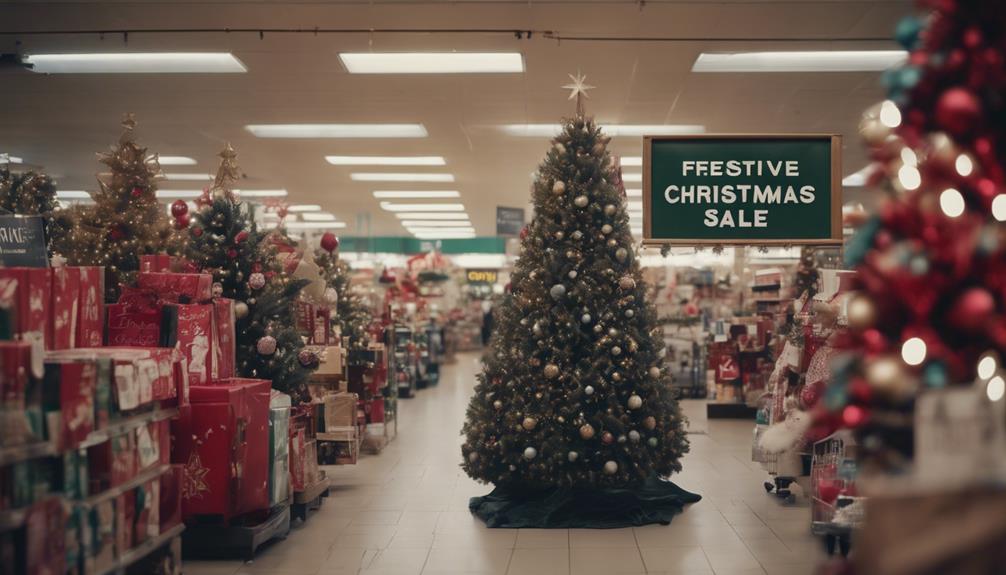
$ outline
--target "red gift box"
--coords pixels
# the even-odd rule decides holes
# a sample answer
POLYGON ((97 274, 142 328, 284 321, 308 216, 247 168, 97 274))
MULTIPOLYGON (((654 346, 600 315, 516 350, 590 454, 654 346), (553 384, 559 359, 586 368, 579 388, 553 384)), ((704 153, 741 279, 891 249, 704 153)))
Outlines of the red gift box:
POLYGON ((303 428, 291 429, 290 448, 290 460, 291 482, 292 486, 295 491, 304 491, 305 487, 305 467, 306 433, 303 428))
POLYGON ((157 272, 167 272, 171 271, 171 256, 167 254, 148 254, 140 256, 140 264, 139 271, 144 273, 157 272))
POLYGON ((120 347, 125 346, 148 347, 171 347, 175 342, 175 335, 172 331, 173 317, 169 315, 171 312, 155 305, 147 306, 141 306, 130 303, 116 303, 107 306, 107 334, 106 345, 120 347))
POLYGON ((194 385, 190 388, 191 406, 171 425, 175 439, 173 460, 184 465, 182 500, 183 515, 187 518, 196 515, 217 515, 226 518, 269 507, 268 477, 268 452, 270 381, 266 380, 232 378, 218 381, 211 385, 194 385))
POLYGON ((236 352, 235 314, 233 300, 224 298, 217 298, 213 301, 214 315, 213 357, 216 373, 215 378, 229 378, 235 376, 236 352))
POLYGON ((313 336, 314 328, 314 306, 308 302, 301 300, 295 301, 295 320, 296 328, 300 334, 309 337, 313 336))
POLYGON ((31 344, 24 342, 0 341, 0 398, 5 406, 24 409, 25 395, 31 359, 31 344))
POLYGON ((159 496, 159 528, 162 533, 181 523, 182 519, 182 493, 183 469, 181 465, 172 465, 170 469, 159 478, 160 483, 159 496))
POLYGON ((107 490, 127 482, 137 474, 137 452, 134 434, 126 434, 112 437, 107 441, 88 448, 87 452, 88 470, 90 484, 89 493, 96 493, 107 490))
POLYGON ((208 301, 212 294, 212 275, 201 273, 142 272, 137 275, 137 283, 140 289, 151 291, 166 299, 184 298, 193 302, 201 302, 208 301))
MULTIPOLYGON (((86 439, 95 428, 95 394, 98 384, 98 367, 93 361, 66 361, 64 362, 47 362, 44 386, 59 391, 53 395, 58 396, 61 415, 61 428, 58 432, 61 446, 65 449, 74 448, 86 439)), ((58 430, 51 430, 50 433, 55 435, 58 430)))
POLYGON ((66 555, 65 545, 66 541, 66 513, 60 498, 50 498, 31 506, 25 518, 25 575, 48 575, 61 574, 66 571, 65 561, 66 555))
POLYGON ((134 531, 133 526, 135 514, 135 507, 136 499, 134 491, 131 490, 119 495, 116 499, 115 543, 116 555, 120 557, 127 551, 133 547, 133 539, 134 531))
POLYGON ((37 340, 44 346, 47 334, 48 310, 50 304, 51 278, 49 268, 33 268, 11 267, 9 268, 0 268, 0 279, 16 281, 15 296, 14 324, 13 329, 15 338, 28 341, 37 340))
POLYGON ((51 279, 52 285, 49 330, 47 341, 49 350, 69 349, 75 347, 78 314, 79 296, 79 275, 72 272, 66 267, 51 268, 51 279))
POLYGON ((213 371, 213 328, 214 306, 201 304, 183 304, 175 306, 165 306, 175 308, 177 312, 177 346, 186 357, 190 384, 192 386, 207 384, 215 379, 213 371))
POLYGON ((320 307, 315 310, 314 327, 312 342, 315 345, 323 345, 327 346, 332 344, 331 337, 331 314, 329 309, 324 307, 320 307))
POLYGON ((78 294, 75 347, 96 347, 102 345, 104 341, 104 327, 105 323, 104 306, 105 276, 104 267, 69 267, 65 268, 71 276, 77 276, 78 294))

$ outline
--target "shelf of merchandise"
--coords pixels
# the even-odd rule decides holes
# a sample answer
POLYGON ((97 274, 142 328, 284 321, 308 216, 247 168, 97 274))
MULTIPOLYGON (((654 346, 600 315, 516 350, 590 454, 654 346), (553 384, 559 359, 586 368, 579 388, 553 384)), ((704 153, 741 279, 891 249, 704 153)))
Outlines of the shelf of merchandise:
POLYGON ((58 455, 59 453, 54 445, 46 441, 41 441, 8 446, 0 448, 0 466, 5 466, 27 460, 58 455))
POLYGON ((96 494, 75 503, 83 507, 92 507, 102 502, 113 498, 126 492, 141 486, 145 483, 158 478, 171 469, 169 464, 161 464, 151 469, 135 476, 127 482, 96 494))
POLYGON ((113 423, 105 428, 91 432, 88 436, 76 449, 84 449, 99 444, 112 438, 129 432, 149 423, 175 418, 179 412, 178 408, 158 408, 153 411, 131 416, 113 423))
POLYGON ((115 575, 124 573, 128 567, 136 563, 175 538, 180 536, 185 528, 184 524, 180 524, 171 528, 155 537, 148 539, 124 553, 110 565, 101 570, 95 572, 98 575, 115 575))
POLYGON ((409 346, 413 341, 413 330, 407 326, 397 325, 393 327, 390 355, 393 361, 389 374, 389 378, 397 388, 397 396, 402 397, 411 397, 417 389, 416 381, 417 377, 415 360, 409 346))

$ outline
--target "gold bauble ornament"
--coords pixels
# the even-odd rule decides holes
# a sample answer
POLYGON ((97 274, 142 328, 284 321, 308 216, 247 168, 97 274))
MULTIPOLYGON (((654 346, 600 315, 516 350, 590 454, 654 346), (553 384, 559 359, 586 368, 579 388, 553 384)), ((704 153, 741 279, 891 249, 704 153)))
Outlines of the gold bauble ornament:
POLYGON ((656 421, 655 417, 651 416, 647 416, 643 422, 644 426, 647 430, 651 430, 655 429, 656 425, 656 421))
POLYGON ((537 420, 531 417, 525 417, 522 423, 522 427, 529 432, 535 428, 537 424, 537 420))
POLYGON ((551 379, 556 378, 559 374, 559 369, 557 365, 553 364, 547 364, 544 368, 544 374, 546 378, 551 379))
POLYGON ((861 119, 859 125, 859 133, 865 143, 872 147, 881 145, 887 137, 892 133, 892 129, 883 124, 880 119, 880 112, 882 104, 878 103, 866 110, 861 119))
POLYGON ((864 294, 857 294, 848 302, 847 311, 848 324, 850 328, 859 331, 864 330, 874 325, 876 318, 876 310, 875 305, 870 297, 864 294))
POLYGON ((593 427, 589 424, 585 424, 580 427, 579 432, 582 439, 587 440, 591 439, 595 436, 595 431, 593 427))

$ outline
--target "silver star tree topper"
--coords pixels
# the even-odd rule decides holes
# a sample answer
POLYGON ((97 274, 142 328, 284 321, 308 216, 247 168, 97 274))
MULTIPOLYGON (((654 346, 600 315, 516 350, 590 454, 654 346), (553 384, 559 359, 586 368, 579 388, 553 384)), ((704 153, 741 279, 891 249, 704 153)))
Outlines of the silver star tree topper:
POLYGON ((585 84, 586 77, 579 70, 576 75, 568 74, 573 83, 562 86, 562 88, 571 90, 568 100, 575 99, 577 115, 582 116, 584 112, 583 109, 583 98, 589 98, 588 90, 596 88, 593 86, 585 84))

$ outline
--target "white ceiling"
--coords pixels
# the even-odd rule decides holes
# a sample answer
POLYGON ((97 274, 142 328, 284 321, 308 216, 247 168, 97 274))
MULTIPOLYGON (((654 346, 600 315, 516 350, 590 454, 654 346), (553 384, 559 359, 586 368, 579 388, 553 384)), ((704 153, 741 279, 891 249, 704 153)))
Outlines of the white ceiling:
MULTIPOLYGON (((306 28, 515 29, 540 31, 527 41, 510 33, 306 34, 205 33, 130 34, 125 46, 120 35, 0 35, 0 52, 103 51, 231 51, 250 69, 247 74, 195 75, 41 75, 13 69, 0 70, 0 149, 44 167, 58 177, 61 189, 91 189, 99 167, 94 154, 117 140, 122 112, 137 113, 139 141, 160 154, 194 156, 199 166, 173 167, 165 171, 215 172, 217 153, 228 140, 237 149, 247 188, 286 188, 291 203, 318 203, 349 223, 346 234, 405 234, 393 216, 380 210, 373 189, 450 189, 445 184, 401 185, 349 181, 352 168, 327 164, 325 155, 443 155, 479 235, 493 235, 496 205, 526 206, 531 173, 546 152, 547 140, 507 136, 493 126, 508 123, 550 123, 574 111, 560 85, 568 83, 567 73, 583 70, 594 89, 586 107, 600 122, 704 124, 709 132, 833 132, 845 135, 844 173, 856 172, 866 161, 855 131, 861 111, 884 96, 875 73, 692 74, 690 68, 699 52, 779 49, 892 48, 894 43, 875 39, 887 37, 912 3, 845 0, 762 1, 750 0, 645 2, 507 1, 395 2, 165 2, 38 2, 0 5, 1 31, 166 28, 306 28), (338 51, 521 51, 527 64, 525 74, 404 76, 347 75, 337 57, 338 51), (254 138, 242 128, 248 123, 424 123, 430 136, 422 139, 291 140, 254 138), (564 36, 648 38, 659 37, 720 38, 708 41, 583 41, 546 39, 543 29, 564 36), (357 225, 361 214, 372 214, 369 228, 357 225), (739 38, 774 38, 770 42, 726 41, 739 38), (830 41, 782 41, 794 38, 826 38, 830 41)), ((641 155, 640 138, 615 137, 612 150, 623 155, 641 155)), ((193 188, 190 182, 163 182, 160 188, 193 188)), ((442 168, 405 168, 398 171, 446 171, 442 168)))

